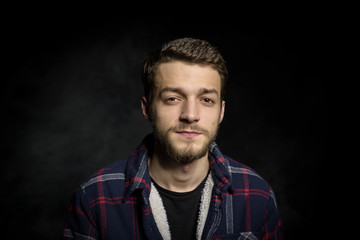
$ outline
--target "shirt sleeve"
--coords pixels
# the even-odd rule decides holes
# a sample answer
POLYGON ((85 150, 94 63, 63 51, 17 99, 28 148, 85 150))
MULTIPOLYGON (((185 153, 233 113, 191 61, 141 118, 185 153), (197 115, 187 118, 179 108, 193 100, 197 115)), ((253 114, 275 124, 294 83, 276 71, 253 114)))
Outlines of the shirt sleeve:
POLYGON ((268 203, 265 213, 264 218, 264 222, 261 229, 261 235, 260 239, 263 240, 284 240, 284 232, 282 220, 280 216, 279 211, 277 207, 276 199, 274 194, 271 189, 271 196, 273 197, 270 197, 268 203))
POLYGON ((89 240, 98 239, 98 235, 97 225, 95 221, 87 199, 82 190, 83 189, 78 189, 73 195, 70 202, 64 226, 63 239, 87 239, 89 240))

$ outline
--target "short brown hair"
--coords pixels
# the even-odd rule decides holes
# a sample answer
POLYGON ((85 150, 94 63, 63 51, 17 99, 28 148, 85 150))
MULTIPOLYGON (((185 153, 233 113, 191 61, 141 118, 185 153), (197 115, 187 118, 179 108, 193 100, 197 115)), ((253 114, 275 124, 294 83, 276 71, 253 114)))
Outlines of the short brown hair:
POLYGON ((152 102, 155 86, 155 75, 157 68, 160 63, 169 62, 176 60, 197 64, 209 65, 219 73, 221 80, 221 99, 224 99, 225 93, 225 89, 228 78, 228 73, 225 62, 219 50, 208 42, 203 40, 191 38, 180 38, 168 42, 162 45, 161 48, 147 56, 143 64, 142 79, 144 87, 145 96, 150 104, 152 102))

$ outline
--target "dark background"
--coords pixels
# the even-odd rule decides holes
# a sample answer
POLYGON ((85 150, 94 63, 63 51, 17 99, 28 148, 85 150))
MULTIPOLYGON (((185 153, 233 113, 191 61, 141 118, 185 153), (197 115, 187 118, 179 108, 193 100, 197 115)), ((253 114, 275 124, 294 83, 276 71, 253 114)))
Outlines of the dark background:
POLYGON ((181 23, 174 21, 171 14, 155 19, 138 15, 124 18, 119 14, 112 15, 78 12, 29 11, 23 10, 6 19, 2 25, 2 57, 5 61, 2 79, 2 166, 1 183, 2 219, 5 224, 5 239, 61 239, 64 216, 73 190, 96 170, 131 153, 152 128, 142 117, 140 106, 142 91, 140 76, 141 62, 148 52, 164 42, 177 37, 195 37, 207 40, 219 48, 228 64, 230 79, 227 92, 226 111, 217 142, 224 153, 256 170, 274 189, 286 231, 287 239, 303 239, 306 233, 318 234, 316 225, 321 219, 320 190, 322 186, 321 176, 328 151, 325 147, 328 133, 326 83, 324 76, 326 55, 326 35, 324 29, 327 21, 317 14, 287 14, 277 18, 270 16, 242 18, 235 16, 220 20, 209 17, 196 19, 187 18, 181 23))

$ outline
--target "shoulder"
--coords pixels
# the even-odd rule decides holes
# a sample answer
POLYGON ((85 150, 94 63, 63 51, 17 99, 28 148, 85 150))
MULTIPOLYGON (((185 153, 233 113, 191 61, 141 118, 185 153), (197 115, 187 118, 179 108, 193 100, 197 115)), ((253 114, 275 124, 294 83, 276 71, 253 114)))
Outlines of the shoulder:
POLYGON ((250 200, 254 209, 253 212, 259 214, 259 216, 263 216, 263 212, 267 209, 277 209, 277 202, 275 194, 270 184, 253 169, 248 166, 229 157, 224 157, 227 159, 229 172, 231 176, 231 180, 232 196, 240 198, 246 197, 245 198, 249 197, 250 200))
POLYGON ((231 176, 231 184, 234 189, 249 189, 256 190, 263 193, 266 197, 270 197, 273 193, 270 185, 260 174, 250 167, 246 165, 227 156, 224 156, 228 163, 228 169, 231 176))
POLYGON ((228 164, 229 173, 231 177, 231 193, 227 195, 227 202, 231 203, 234 214, 233 216, 240 216, 236 219, 241 223, 243 220, 244 213, 246 216, 247 226, 251 226, 252 229, 258 231, 267 236, 279 235, 282 234, 282 224, 276 201, 275 195, 269 183, 260 176, 255 170, 240 162, 234 160, 229 157, 225 157, 228 164))
POLYGON ((124 186, 125 176, 125 172, 128 161, 128 157, 123 159, 119 160, 108 165, 98 170, 92 174, 79 186, 78 191, 80 191, 87 196, 91 197, 93 195, 97 195, 99 192, 99 190, 105 192, 102 194, 106 194, 114 189, 121 195, 122 190, 124 189, 120 186, 124 186))

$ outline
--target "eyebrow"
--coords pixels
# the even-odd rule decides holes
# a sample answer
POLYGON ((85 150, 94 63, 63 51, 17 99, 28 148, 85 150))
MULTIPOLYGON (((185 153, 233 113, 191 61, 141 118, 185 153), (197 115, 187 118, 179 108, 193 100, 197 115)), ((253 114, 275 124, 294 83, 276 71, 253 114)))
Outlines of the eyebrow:
MULTIPOLYGON (((185 90, 181 88, 165 87, 167 88, 162 89, 159 94, 161 95, 166 92, 173 92, 178 93, 182 95, 186 95, 185 92, 185 90)), ((198 90, 198 95, 207 94, 216 94, 217 96, 219 95, 217 90, 214 88, 209 89, 207 88, 202 88, 198 90)))
POLYGON ((219 95, 217 90, 215 88, 209 89, 205 88, 201 88, 199 91, 200 94, 214 94, 219 95))

